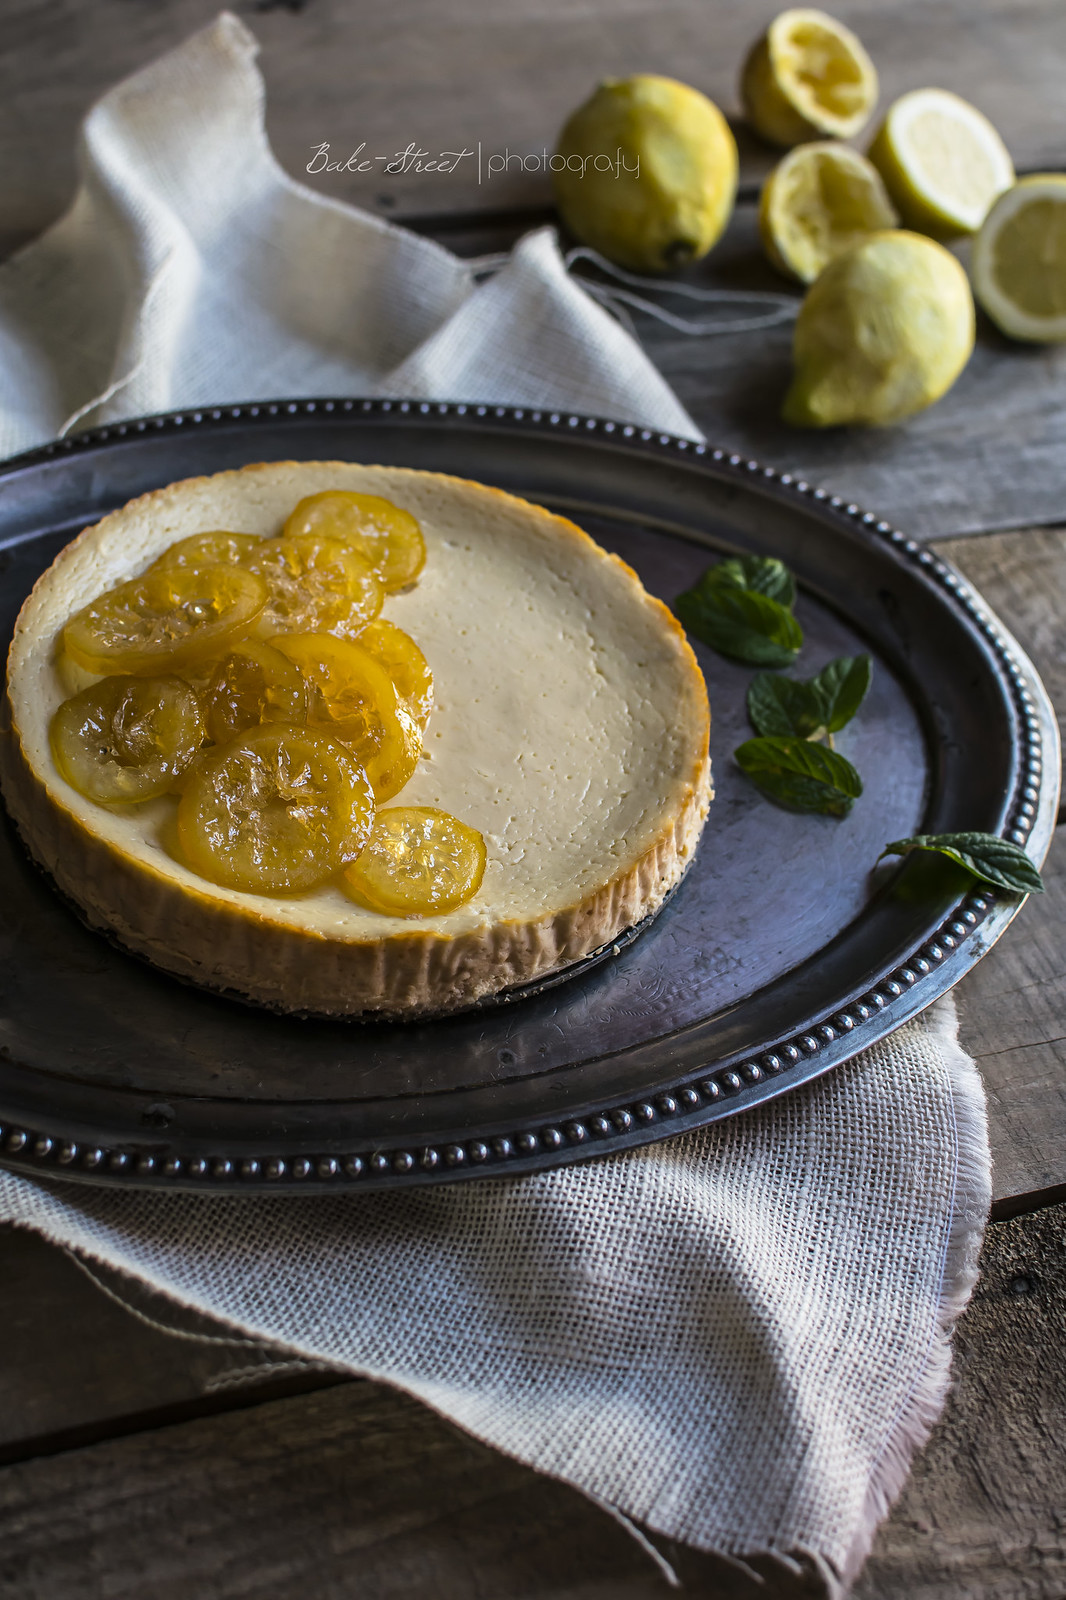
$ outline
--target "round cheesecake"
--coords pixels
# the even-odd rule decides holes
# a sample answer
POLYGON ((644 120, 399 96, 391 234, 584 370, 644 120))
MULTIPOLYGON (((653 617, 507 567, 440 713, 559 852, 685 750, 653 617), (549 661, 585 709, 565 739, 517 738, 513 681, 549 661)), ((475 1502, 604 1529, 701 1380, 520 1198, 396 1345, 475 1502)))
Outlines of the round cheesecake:
POLYGON ((287 1012, 327 1016, 401 1018, 447 1012, 576 962, 656 911, 692 859, 709 804, 708 705, 702 673, 677 621, 627 567, 572 523, 522 500, 480 484, 432 473, 341 463, 276 462, 184 481, 141 497, 82 532, 41 577, 19 615, 9 658, 0 768, 3 795, 27 848, 90 922, 142 957, 185 979, 287 1012), (299 499, 326 489, 347 489, 388 498, 419 519, 428 553, 416 587, 387 597, 383 615, 414 637, 434 672, 434 706, 418 768, 393 804, 440 808, 482 832, 487 850, 485 877, 474 899, 449 913, 406 919, 364 910, 333 884, 302 895, 269 897, 218 887, 180 861, 174 837, 175 800, 168 796, 136 805, 98 806, 65 783, 52 758, 48 728, 58 707, 74 690, 57 667, 58 637, 72 615, 109 588, 141 573, 176 540, 213 528, 275 537, 299 499))

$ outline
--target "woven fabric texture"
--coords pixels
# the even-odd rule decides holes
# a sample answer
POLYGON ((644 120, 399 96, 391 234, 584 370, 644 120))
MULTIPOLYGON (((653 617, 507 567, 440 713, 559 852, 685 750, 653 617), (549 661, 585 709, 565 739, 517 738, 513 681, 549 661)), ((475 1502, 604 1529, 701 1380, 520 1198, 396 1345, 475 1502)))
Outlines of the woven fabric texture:
MULTIPOLYGON (((285 1350, 398 1384, 484 1440, 668 1536, 733 1555, 794 1551, 814 1556, 832 1590, 852 1575, 944 1396, 951 1322, 968 1295, 988 1201, 988 1155, 980 1080, 955 1041, 953 1005, 947 1000, 832 1076, 712 1130, 528 1178, 471 1182, 393 1195, 237 1200, 47 1185, 0 1172, 0 1214, 285 1350)), ((87 118, 82 148, 83 187, 69 215, 0 271, 0 450, 30 446, 69 426, 159 409, 285 395, 359 392, 554 405, 694 434, 693 424, 634 340, 566 275, 551 231, 531 234, 488 283, 441 248, 302 189, 277 167, 265 139, 254 39, 229 14, 109 94, 87 118)))
POLYGON ((734 1121, 632 1152, 532 1176, 362 1197, 217 1199, 41 1185, 0 1172, 0 1215, 139 1278, 180 1302, 284 1347, 398 1385, 498 1448, 615 1506, 656 1532, 730 1554, 813 1552, 833 1575, 853 1573, 918 1441, 938 1411, 948 1370, 947 1327, 971 1286, 989 1191, 981 1096, 975 1069, 956 1043, 950 1000, 830 1076, 734 1121))

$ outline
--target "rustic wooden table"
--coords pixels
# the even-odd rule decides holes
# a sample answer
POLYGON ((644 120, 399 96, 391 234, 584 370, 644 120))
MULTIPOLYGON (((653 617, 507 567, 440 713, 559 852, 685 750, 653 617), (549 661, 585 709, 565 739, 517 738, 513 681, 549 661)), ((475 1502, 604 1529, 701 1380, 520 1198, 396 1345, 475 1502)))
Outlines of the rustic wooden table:
MULTIPOLYGON (((451 1600, 665 1595, 665 1581, 612 1521, 576 1494, 486 1450, 396 1393, 326 1373, 254 1362, 232 1344, 168 1337, 107 1298, 75 1262, 28 1234, 0 1231, 5 1310, 0 1340, 0 1596, 50 1600, 75 1588, 84 1596, 277 1600, 297 1590, 369 1600, 430 1590, 451 1600)), ((487 154, 548 151, 564 115, 601 76, 637 71, 668 72, 702 88, 732 113, 737 66, 747 42, 777 7, 754 0, 589 0, 579 8, 558 0, 463 0, 439 9, 431 1, 245 0, 237 7, 261 38, 270 134, 283 165, 319 189, 415 227, 466 255, 502 247, 552 214, 541 171, 485 172, 487 154), (369 152, 482 150, 450 173, 304 173, 320 144, 344 160, 364 140, 369 152)), ((988 1085, 996 1201, 978 1290, 958 1332, 954 1393, 857 1587, 862 1600, 1060 1600, 1066 1592, 1066 1078, 1066 832, 1057 837, 1046 868, 1048 892, 1030 903, 1002 942, 958 990, 963 1039, 988 1085)), ((982 322, 975 357, 952 393, 930 412, 897 430, 820 436, 786 430, 775 419, 788 368, 788 331, 702 341, 640 327, 651 354, 710 437, 866 503, 948 555, 981 590, 1035 659, 1055 703, 1066 706, 1066 350, 1013 347, 982 322)), ((213 17, 217 0, 4 0, 0 106, 0 251, 9 251, 50 223, 71 197, 77 122, 100 91, 213 17)), ((1022 172, 1066 165, 1066 13, 1060 0, 850 0, 831 9, 860 32, 881 69, 884 97, 931 82, 973 98, 998 123, 1022 172)), ((729 234, 693 282, 781 288, 757 251, 754 201, 771 156, 741 131, 741 197, 729 234)), ((809 1570, 768 1573, 764 1587, 714 1561, 674 1551, 688 1585, 706 1595, 819 1595, 823 1589, 809 1570)))

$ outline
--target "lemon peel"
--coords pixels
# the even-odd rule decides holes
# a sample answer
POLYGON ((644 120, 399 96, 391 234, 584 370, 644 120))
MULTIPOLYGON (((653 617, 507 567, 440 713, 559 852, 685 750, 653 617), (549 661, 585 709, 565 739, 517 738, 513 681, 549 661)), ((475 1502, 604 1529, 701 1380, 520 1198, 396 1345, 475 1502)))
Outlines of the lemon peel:
POLYGON ((563 163, 552 175, 561 218, 575 237, 615 262, 636 271, 665 272, 705 256, 723 233, 734 206, 738 166, 736 144, 720 109, 697 90, 670 78, 639 74, 622 80, 606 80, 569 119, 560 134, 556 155, 563 163))
POLYGON ((976 233, 995 198, 1013 184, 1015 176, 1010 154, 992 123, 973 105, 949 91, 931 88, 910 91, 894 102, 872 140, 867 156, 880 172, 890 196, 907 226, 942 240, 976 233))
POLYGON ((877 72, 859 38, 849 29, 819 9, 797 8, 781 12, 753 45, 743 67, 740 88, 746 116, 757 133, 770 142, 787 148, 815 138, 852 138, 865 126, 876 104, 879 91, 877 72))
POLYGON ((794 338, 795 375, 781 414, 786 422, 802 426, 824 427, 852 423, 884 425, 902 420, 938 400, 960 375, 973 349, 975 314, 969 283, 959 262, 942 246, 919 234, 897 230, 876 233, 832 260, 808 292, 798 315, 794 338))
POLYGON ((871 233, 894 228, 899 220, 877 171, 862 155, 847 146, 829 142, 803 144, 782 158, 762 187, 759 212, 760 233, 767 256, 777 269, 806 283, 812 283, 830 260, 871 233))
POLYGON ((1066 342, 1066 176, 1059 174, 1035 174, 1022 179, 995 201, 976 239, 971 260, 972 279, 978 301, 1002 332, 1016 339, 1031 342, 1066 342))

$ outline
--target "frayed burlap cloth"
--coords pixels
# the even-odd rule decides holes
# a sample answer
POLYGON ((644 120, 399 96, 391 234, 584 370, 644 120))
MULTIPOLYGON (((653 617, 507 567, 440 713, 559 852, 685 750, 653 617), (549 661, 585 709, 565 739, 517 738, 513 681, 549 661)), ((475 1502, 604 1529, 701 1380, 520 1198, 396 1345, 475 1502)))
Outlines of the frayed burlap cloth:
MULTIPOLYGON (((946 1000, 883 1043, 817 1083, 709 1131, 537 1176, 363 1197, 217 1199, 48 1185, 0 1173, 0 1214, 274 1345, 400 1386, 489 1443, 664 1535, 733 1556, 803 1553, 821 1568, 830 1591, 848 1582, 945 1396, 951 1322, 967 1299, 990 1193, 981 1085, 955 1039, 953 1004, 946 1000)), ((487 284, 439 247, 304 190, 278 169, 265 141, 254 40, 229 14, 111 93, 87 118, 82 149, 83 187, 70 214, 0 271, 0 449, 25 448, 70 425, 165 408, 269 396, 374 392, 563 406, 691 433, 695 428, 637 344, 566 275, 550 231, 532 234, 487 284)))

